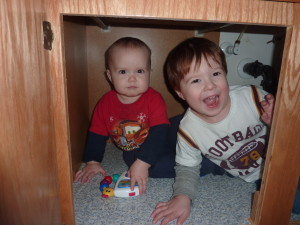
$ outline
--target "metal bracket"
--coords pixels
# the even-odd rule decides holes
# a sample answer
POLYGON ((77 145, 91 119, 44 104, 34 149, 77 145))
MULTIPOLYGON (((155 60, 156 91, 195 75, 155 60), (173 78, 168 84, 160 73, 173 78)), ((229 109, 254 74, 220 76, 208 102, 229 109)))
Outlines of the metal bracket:
POLYGON ((52 50, 52 43, 54 39, 53 33, 51 27, 51 23, 47 21, 43 21, 43 28, 44 44, 44 48, 47 50, 52 50))

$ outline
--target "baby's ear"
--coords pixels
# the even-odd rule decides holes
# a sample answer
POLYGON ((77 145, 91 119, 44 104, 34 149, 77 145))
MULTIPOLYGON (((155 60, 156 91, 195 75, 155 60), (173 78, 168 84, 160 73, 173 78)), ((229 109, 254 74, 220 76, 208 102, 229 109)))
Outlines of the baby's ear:
POLYGON ((176 90, 175 91, 180 98, 184 100, 185 100, 184 96, 183 95, 180 91, 176 90))
POLYGON ((109 69, 105 70, 105 74, 107 78, 108 78, 111 83, 112 81, 111 75, 109 70, 107 70, 109 69))

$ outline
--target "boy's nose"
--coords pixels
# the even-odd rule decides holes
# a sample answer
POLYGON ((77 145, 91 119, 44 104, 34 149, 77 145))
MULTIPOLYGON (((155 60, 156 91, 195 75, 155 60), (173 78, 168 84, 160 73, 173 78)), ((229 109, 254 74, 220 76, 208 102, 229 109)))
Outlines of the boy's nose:
POLYGON ((212 80, 208 79, 205 81, 205 87, 206 89, 210 89, 215 88, 216 85, 215 84, 212 80))

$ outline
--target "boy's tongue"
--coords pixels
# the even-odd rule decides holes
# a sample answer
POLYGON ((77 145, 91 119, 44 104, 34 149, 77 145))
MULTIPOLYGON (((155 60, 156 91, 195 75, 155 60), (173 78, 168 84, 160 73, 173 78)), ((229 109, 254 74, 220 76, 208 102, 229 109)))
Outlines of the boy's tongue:
POLYGON ((214 95, 216 96, 207 97, 209 98, 204 99, 204 103, 210 108, 217 106, 218 102, 218 96, 214 95))

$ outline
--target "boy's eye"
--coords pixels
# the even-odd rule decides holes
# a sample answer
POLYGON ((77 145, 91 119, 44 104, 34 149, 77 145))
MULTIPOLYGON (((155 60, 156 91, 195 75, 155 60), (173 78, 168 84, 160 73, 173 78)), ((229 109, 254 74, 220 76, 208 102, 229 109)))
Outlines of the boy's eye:
POLYGON ((126 70, 119 70, 119 72, 117 73, 122 74, 126 74, 126 70))
POLYGON ((217 76, 221 74, 220 72, 215 72, 214 71, 213 76, 217 76))
POLYGON ((198 83, 202 81, 199 79, 195 79, 191 81, 192 85, 194 83, 198 83))
POLYGON ((137 69, 137 73, 144 73, 146 71, 142 69, 139 69, 138 71, 137 69))

